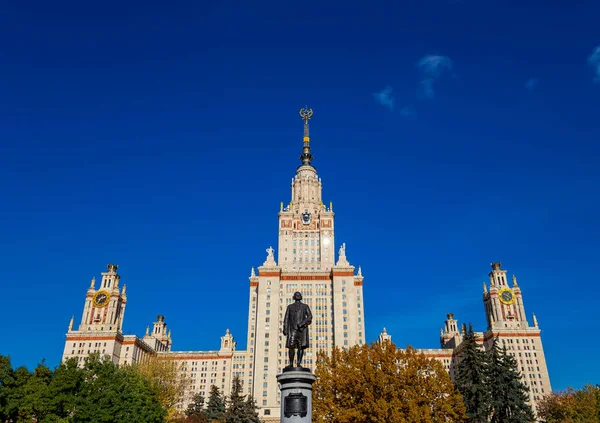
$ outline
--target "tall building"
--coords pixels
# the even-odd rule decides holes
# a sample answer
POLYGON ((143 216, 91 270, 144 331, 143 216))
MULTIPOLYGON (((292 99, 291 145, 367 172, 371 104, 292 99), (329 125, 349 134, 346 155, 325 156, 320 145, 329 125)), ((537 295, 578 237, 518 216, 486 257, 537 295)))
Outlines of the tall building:
MULTIPOLYGON (((363 277, 360 267, 356 268, 347 260, 345 244, 341 244, 336 254, 333 204, 325 205, 322 194, 322 183, 312 162, 309 128, 312 110, 303 108, 300 113, 305 125, 300 163, 292 179, 290 201, 279 205, 277 259, 273 247, 266 249, 266 261, 256 270, 252 268, 249 283, 247 350, 237 350, 233 336, 227 329, 221 338, 220 349, 210 351, 171 351, 172 340, 163 316, 159 316, 143 337, 122 334, 125 307, 127 303, 126 287, 119 288, 118 265, 109 264, 98 288, 94 278, 86 293, 82 318, 78 329, 73 329, 74 319, 69 324, 63 359, 74 358, 81 361, 89 354, 96 352, 109 357, 117 364, 136 364, 152 354, 175 361, 192 382, 180 406, 183 410, 194 394, 201 393, 207 399, 212 384, 228 395, 233 377, 241 378, 244 392, 254 397, 260 409, 260 416, 265 421, 279 421, 280 397, 275 376, 288 364, 282 327, 285 309, 292 301, 293 292, 300 291, 313 312, 313 321, 309 329, 311 347, 305 353, 303 365, 314 368, 317 350, 329 352, 335 347, 347 348, 365 343, 365 321, 363 297, 363 277)), ((514 277, 512 289, 508 284, 500 263, 492 263, 489 291, 485 283, 483 298, 488 327, 477 335, 482 348, 489 349, 494 337, 498 337, 517 358, 525 382, 531 389, 531 401, 533 405, 542 395, 551 391, 538 324, 534 315, 532 327, 527 321, 521 291, 514 277)), ((459 361, 463 334, 452 313, 448 315, 440 336, 441 348, 420 350, 428 356, 440 360, 452 377, 459 361)), ((392 340, 385 328, 379 337, 379 341, 392 340)))
POLYGON ((246 380, 247 392, 252 394, 265 415, 279 416, 280 400, 276 377, 286 365, 287 356, 282 328, 285 309, 292 301, 294 291, 302 292, 304 302, 312 308, 313 321, 309 329, 312 348, 307 351, 303 364, 313 368, 317 350, 331 351, 334 346, 347 347, 364 343, 363 277, 359 267, 357 274, 347 258, 345 243, 340 246, 337 263, 335 260, 335 229, 332 203, 325 207, 322 195, 322 183, 312 162, 309 129, 309 122, 313 112, 309 109, 299 111, 304 121, 303 147, 299 165, 291 184, 291 200, 286 206, 281 202, 278 217, 278 264, 275 259, 273 248, 267 249, 267 259, 250 278, 247 353, 247 371, 246 380))

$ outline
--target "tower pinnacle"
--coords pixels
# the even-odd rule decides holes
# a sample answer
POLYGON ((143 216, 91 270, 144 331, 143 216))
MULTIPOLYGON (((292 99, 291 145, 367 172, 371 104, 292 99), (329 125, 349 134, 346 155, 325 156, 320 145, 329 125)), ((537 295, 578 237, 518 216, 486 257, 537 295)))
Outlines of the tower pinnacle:
POLYGON ((308 106, 303 107, 305 108, 300 109, 299 113, 301 117, 304 121, 304 129, 303 146, 302 155, 299 157, 303 165, 310 165, 313 158, 311 154, 309 130, 309 121, 313 114, 313 110, 308 108, 308 106))

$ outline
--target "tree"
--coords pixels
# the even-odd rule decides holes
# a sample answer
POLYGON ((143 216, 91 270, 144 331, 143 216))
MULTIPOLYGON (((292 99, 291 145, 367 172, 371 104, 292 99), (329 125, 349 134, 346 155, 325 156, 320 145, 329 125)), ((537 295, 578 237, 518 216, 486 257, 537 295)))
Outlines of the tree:
POLYGON ((10 393, 10 385, 13 380, 12 367, 10 357, 6 356, 0 355, 0 422, 4 422, 8 420, 7 407, 8 402, 10 393))
POLYGON ((494 339, 492 347, 488 352, 487 381, 491 391, 491 398, 490 409, 491 423, 527 423, 535 421, 535 417, 531 407, 527 402, 529 389, 522 381, 515 358, 511 355, 507 353, 506 348, 500 349, 497 339, 494 339))
POLYGON ((227 409, 225 415, 225 419, 226 423, 260 423, 254 401, 248 401, 242 393, 242 387, 240 379, 237 376, 233 378, 231 394, 227 402, 227 409))
POLYGON ((55 410, 51 406, 51 402, 48 393, 48 386, 53 375, 51 370, 45 364, 43 360, 34 370, 30 377, 27 378, 27 382, 22 387, 22 397, 20 402, 19 411, 20 418, 24 421, 31 421, 42 422, 47 415, 54 414, 55 410))
POLYGON ((69 360, 61 364, 53 372, 42 362, 32 373, 23 366, 13 371, 8 358, 0 356, 0 421, 16 423, 26 422, 55 423, 162 423, 166 414, 159 401, 157 394, 145 379, 129 367, 118 368, 109 358, 101 360, 97 354, 86 359, 83 368, 79 367, 77 361, 69 360))
POLYGON ((85 359, 83 371, 85 381, 79 394, 86 399, 72 416, 72 423, 163 423, 166 413, 160 402, 158 395, 149 382, 130 366, 118 367, 108 358, 101 359, 96 355, 85 359))
POLYGON ((193 396, 192 401, 188 406, 185 412, 186 416, 198 415, 199 414, 204 414, 204 407, 205 399, 203 395, 198 393, 193 396))
POLYGON ((247 419, 247 423, 260 423, 261 421, 258 415, 258 408, 255 399, 251 396, 247 394, 244 406, 244 413, 247 419))
POLYGON ((72 358, 58 365, 54 371, 52 379, 49 384, 47 390, 47 394, 50 400, 50 405, 54 414, 60 418, 67 418, 75 413, 82 405, 85 398, 82 398, 81 393, 84 388, 85 376, 83 369, 79 368, 77 360, 72 358))
POLYGON ((409 346, 406 351, 398 350, 392 342, 385 342, 352 347, 347 350, 334 348, 330 357, 321 351, 318 355, 313 399, 314 421, 320 423, 374 423, 395 422, 399 423, 418 422, 465 422, 465 409, 460 394, 454 386, 448 374, 439 361, 429 359, 409 346))
POLYGON ((546 395, 538 404, 538 417, 547 423, 600 423, 600 387, 587 384, 582 390, 575 390, 569 387, 566 391, 546 395))
POLYGON ((489 418, 491 397, 486 378, 486 354, 480 349, 475 337, 472 325, 470 323, 463 340, 460 346, 461 349, 460 354, 461 360, 456 368, 455 379, 455 383, 463 398, 467 414, 469 421, 477 423, 487 423, 489 418))
POLYGON ((177 366, 176 362, 167 358, 159 357, 148 357, 148 358, 132 367, 146 379, 157 393, 160 402, 167 411, 167 421, 173 420, 179 413, 176 407, 183 397, 183 393, 190 384, 190 380, 182 369, 177 366))
POLYGON ((20 421, 20 409, 25 396, 25 387, 31 377, 31 374, 27 368, 22 366, 14 370, 10 367, 6 373, 3 383, 4 399, 5 404, 1 413, 0 413, 3 417, 3 421, 16 422, 20 421))
POLYGON ((206 412, 209 422, 225 422, 225 413, 226 409, 225 404, 225 400, 219 391, 218 387, 212 384, 207 405, 206 412))

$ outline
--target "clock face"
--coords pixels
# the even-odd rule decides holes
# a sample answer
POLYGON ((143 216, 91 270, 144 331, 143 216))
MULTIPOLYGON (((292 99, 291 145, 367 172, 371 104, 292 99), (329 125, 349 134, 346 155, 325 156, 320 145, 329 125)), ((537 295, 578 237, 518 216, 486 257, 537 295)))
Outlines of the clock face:
POLYGON ((310 223, 311 219, 311 215, 309 212, 305 211, 302 215, 302 223, 306 225, 310 223))
POLYGON ((509 305, 513 303, 514 303, 515 298, 513 293, 511 289, 509 288, 503 288, 499 293, 499 298, 502 303, 509 305))
POLYGON ((99 291, 94 295, 93 300, 93 302, 94 306, 99 307, 104 307, 108 305, 110 296, 108 292, 106 291, 99 291))

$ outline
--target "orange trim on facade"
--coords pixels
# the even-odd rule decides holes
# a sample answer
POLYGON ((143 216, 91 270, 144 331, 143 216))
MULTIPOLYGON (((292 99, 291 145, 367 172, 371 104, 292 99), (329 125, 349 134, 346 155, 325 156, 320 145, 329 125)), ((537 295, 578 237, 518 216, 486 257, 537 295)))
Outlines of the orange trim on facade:
POLYGON ((124 342, 116 336, 73 336, 67 335, 67 341, 82 341, 103 340, 115 340, 120 343, 124 342))
POLYGON ((354 276, 354 272, 352 271, 333 271, 333 276, 354 276))
POLYGON ((250 282, 250 286, 252 287, 256 287, 258 286, 258 282, 250 282))
POLYGON ((281 276, 281 280, 295 281, 308 280, 331 280, 331 276, 329 275, 314 275, 308 276, 304 275, 290 276, 281 276))
POLYGON ((276 277, 280 275, 280 272, 260 272, 259 270, 259 276, 270 277, 276 277))
POLYGON ((363 282, 361 281, 354 281, 354 286, 362 286, 363 284, 363 282))
POLYGON ((510 332, 505 332, 499 331, 501 332, 494 332, 490 335, 486 335, 484 339, 486 341, 492 338, 497 336, 506 337, 541 337, 540 333, 534 334, 536 333, 530 333, 518 332, 514 333, 510 332))

